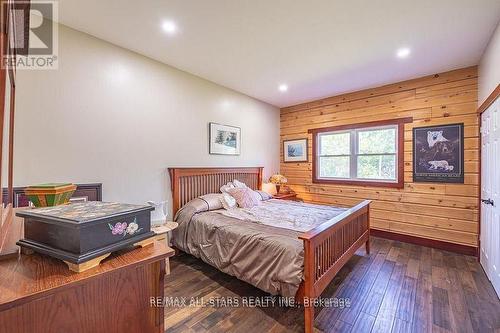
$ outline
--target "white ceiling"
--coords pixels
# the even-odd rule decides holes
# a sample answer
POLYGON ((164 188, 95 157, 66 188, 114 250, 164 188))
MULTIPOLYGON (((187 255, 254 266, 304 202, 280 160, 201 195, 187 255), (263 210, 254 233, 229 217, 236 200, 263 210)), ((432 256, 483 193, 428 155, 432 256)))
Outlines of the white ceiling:
POLYGON ((256 98, 280 107, 444 71, 477 64, 500 17, 500 0, 232 0, 59 0, 59 21, 63 24, 256 98), (167 19, 175 21, 179 32, 170 37, 161 30, 162 22, 167 19), (395 57, 396 50, 404 46, 411 48, 412 54, 404 60, 395 57), (280 83, 287 83, 290 89, 285 94, 277 90, 280 83))

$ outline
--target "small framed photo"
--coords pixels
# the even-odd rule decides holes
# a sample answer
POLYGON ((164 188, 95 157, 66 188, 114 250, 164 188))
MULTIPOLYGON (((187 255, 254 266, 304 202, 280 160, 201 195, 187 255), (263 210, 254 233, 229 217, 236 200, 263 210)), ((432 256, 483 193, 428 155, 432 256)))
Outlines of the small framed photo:
POLYGON ((454 183, 464 183, 464 123, 458 124, 413 128, 413 174, 414 182, 431 182, 454 183))
POLYGON ((233 126, 224 125, 210 122, 209 125, 209 153, 219 155, 240 155, 241 151, 241 128, 233 126))
POLYGON ((296 139, 294 140, 289 140, 283 141, 284 162, 308 162, 308 139, 296 139))

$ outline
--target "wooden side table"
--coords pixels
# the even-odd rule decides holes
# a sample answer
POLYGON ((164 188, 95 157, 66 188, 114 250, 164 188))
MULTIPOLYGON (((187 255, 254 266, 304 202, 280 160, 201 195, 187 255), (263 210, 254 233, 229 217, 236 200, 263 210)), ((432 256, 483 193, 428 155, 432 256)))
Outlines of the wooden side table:
POLYGON ((275 195, 274 194, 273 199, 287 200, 294 201, 302 201, 298 198, 296 193, 279 193, 275 195))
MULTIPOLYGON (((178 227, 178 223, 169 221, 162 224, 156 225, 151 227, 151 230, 155 233, 157 241, 164 242, 167 247, 169 247, 170 243, 171 231, 178 227)), ((170 274, 169 258, 165 258, 166 264, 166 274, 170 274)))
POLYGON ((156 234, 156 238, 157 240, 161 240, 165 239, 167 243, 167 246, 169 246, 170 240, 170 232, 178 227, 178 223, 169 221, 162 224, 156 225, 151 227, 151 230, 156 234))

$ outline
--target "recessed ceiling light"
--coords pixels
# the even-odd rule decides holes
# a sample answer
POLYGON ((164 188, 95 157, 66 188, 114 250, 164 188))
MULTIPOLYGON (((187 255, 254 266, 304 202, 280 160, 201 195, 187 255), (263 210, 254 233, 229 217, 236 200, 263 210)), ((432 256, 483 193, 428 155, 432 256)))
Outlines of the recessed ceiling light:
POLYGON ((406 58, 410 55, 411 51, 410 49, 405 47, 406 48, 402 48, 398 49, 396 54, 398 58, 406 58))
POLYGON ((176 22, 170 21, 164 21, 162 24, 162 28, 166 33, 171 34, 175 33, 177 31, 177 27, 175 23, 176 22))
POLYGON ((232 104, 232 102, 228 100, 223 100, 221 104, 222 108, 224 109, 228 109, 232 104))
POLYGON ((288 90, 288 86, 285 84, 280 84, 278 88, 280 90, 278 91, 285 92, 288 90))

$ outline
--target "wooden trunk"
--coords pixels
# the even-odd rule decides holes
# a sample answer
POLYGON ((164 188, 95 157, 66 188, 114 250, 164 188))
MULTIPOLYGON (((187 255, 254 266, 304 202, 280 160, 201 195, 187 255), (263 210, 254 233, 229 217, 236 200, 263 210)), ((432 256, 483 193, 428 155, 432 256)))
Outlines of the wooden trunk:
POLYGON ((79 264, 104 255, 135 244, 155 235, 150 229, 150 213, 154 207, 102 202, 86 202, 62 206, 21 211, 16 215, 24 218, 24 238, 17 243, 21 246, 75 264, 79 264))

